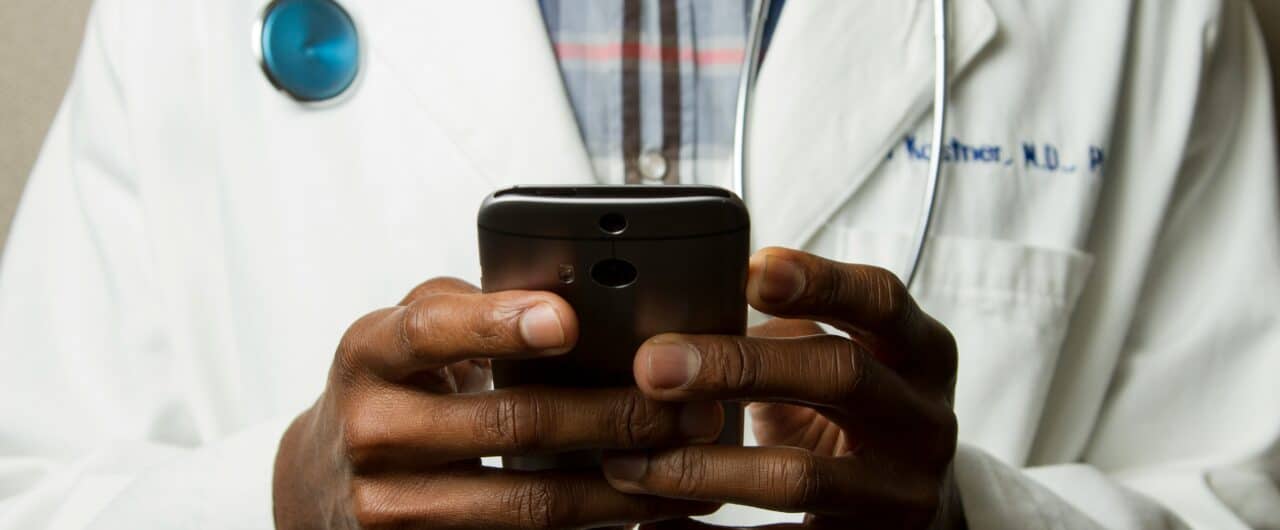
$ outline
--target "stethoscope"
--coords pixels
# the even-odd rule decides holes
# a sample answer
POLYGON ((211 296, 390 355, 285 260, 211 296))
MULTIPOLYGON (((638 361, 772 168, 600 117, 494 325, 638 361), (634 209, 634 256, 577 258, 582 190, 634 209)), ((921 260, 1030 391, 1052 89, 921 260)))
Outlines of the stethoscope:
MULTIPOLYGON (((263 10, 254 29, 254 47, 261 68, 272 84, 297 102, 307 105, 319 105, 339 101, 352 90, 360 76, 362 50, 356 20, 335 0, 273 0, 263 10)), ((747 144, 750 112, 765 42, 765 29, 770 21, 772 0, 755 0, 738 89, 732 152, 732 190, 745 200, 747 196, 747 144)), ((948 101, 949 10, 947 0, 933 0, 935 55, 932 146, 942 146, 945 138, 948 101)), ((923 203, 908 261, 906 280, 908 287, 914 285, 934 219, 943 167, 943 156, 931 156, 923 203)))

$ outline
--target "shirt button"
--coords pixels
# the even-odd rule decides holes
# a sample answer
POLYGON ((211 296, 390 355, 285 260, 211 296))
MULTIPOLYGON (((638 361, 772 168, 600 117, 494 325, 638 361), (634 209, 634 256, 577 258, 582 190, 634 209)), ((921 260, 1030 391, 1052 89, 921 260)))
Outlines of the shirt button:
POLYGON ((665 156, 658 149, 651 149, 640 155, 637 164, 641 174, 645 180, 652 181, 662 181, 668 173, 669 165, 665 156))

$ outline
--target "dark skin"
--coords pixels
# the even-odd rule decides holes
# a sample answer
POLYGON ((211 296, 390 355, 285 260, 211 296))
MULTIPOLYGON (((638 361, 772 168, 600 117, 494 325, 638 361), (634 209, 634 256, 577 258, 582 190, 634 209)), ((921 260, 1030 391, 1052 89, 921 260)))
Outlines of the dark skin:
POLYGON ((661 335, 645 343, 634 360, 638 388, 601 390, 524 388, 489 391, 488 360, 563 354, 577 338, 577 320, 566 302, 547 292, 482 293, 459 280, 435 279, 418 287, 398 305, 366 315, 349 329, 339 347, 324 395, 287 430, 277 455, 274 485, 275 516, 278 528, 405 528, 462 529, 585 528, 653 521, 651 528, 717 528, 688 520, 728 502, 807 514, 805 522, 776 528, 924 528, 962 525, 950 469, 956 443, 956 422, 951 408, 956 372, 956 348, 949 331, 919 309, 896 277, 883 269, 828 261, 802 252, 773 248, 758 252, 751 260, 747 301, 758 310, 779 317, 744 337, 661 335), (585 448, 608 449, 604 473, 514 472, 480 467, 479 457, 567 451, 585 448), (749 401, 760 448, 710 446, 724 420, 717 400, 749 401), (848 332, 850 339, 822 333, 815 320, 848 332))
MULTIPOLYGON (((751 260, 747 299, 754 308, 779 318, 755 329, 751 337, 664 335, 649 340, 636 355, 634 372, 638 385, 649 398, 669 402, 716 400, 748 400, 759 447, 698 446, 617 454, 605 462, 605 473, 616 488, 632 493, 749 505, 781 511, 806 513, 805 522, 766 528, 962 528, 963 520, 950 468, 956 445, 956 420, 952 410, 957 360, 955 340, 943 326, 920 309, 894 274, 879 268, 834 262, 793 250, 773 248, 758 252, 751 260), (813 322, 823 322, 849 334, 850 339, 824 333, 813 322)), ((657 529, 718 528, 686 520, 674 520, 647 527, 657 529)))
POLYGON ((660 403, 643 397, 637 389, 585 390, 530 388, 489 391, 488 359, 559 355, 571 349, 578 332, 572 309, 561 299, 548 293, 516 292, 481 294, 471 285, 446 277, 421 284, 397 306, 373 312, 350 326, 338 348, 325 391, 314 405, 298 417, 284 435, 276 457, 273 491, 276 527, 284 529, 426 528, 439 529, 506 529, 585 528, 709 513, 715 504, 626 494, 611 488, 600 473, 521 473, 481 467, 482 456, 556 452, 587 448, 633 448, 671 447, 715 439, 722 417, 719 408, 711 404, 660 403))

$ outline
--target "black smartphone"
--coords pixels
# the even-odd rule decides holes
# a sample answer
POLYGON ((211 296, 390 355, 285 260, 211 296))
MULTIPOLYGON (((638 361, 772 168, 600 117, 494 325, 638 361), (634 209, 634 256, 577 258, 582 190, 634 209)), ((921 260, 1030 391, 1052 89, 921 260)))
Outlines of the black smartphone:
MULTIPOLYGON (((574 349, 561 357, 493 362, 495 388, 523 385, 574 387, 618 387, 634 385, 632 366, 635 352, 644 341, 660 333, 744 334, 747 318, 745 295, 750 226, 748 213, 742 201, 728 190, 707 186, 578 186, 570 187, 516 187, 495 192, 484 201, 478 216, 479 241, 483 291, 492 292, 517 289, 551 291, 565 299, 574 309, 579 320, 579 339, 574 349)), ((599 451, 586 451, 569 454, 505 457, 503 467, 526 470, 590 467, 599 465, 599 451)), ((742 406, 725 402, 725 427, 718 443, 742 444, 742 406)))

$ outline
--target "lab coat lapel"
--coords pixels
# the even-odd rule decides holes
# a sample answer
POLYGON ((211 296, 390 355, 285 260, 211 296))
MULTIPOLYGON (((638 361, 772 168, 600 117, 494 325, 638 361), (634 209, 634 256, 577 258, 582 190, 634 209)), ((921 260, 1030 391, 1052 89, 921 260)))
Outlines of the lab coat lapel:
MULTIPOLYGON (((750 132, 748 199, 754 220, 755 241, 760 245, 803 246, 884 161, 892 146, 931 109, 934 61, 932 0, 876 0, 858 2, 789 2, 781 18, 758 81, 750 132)), ((957 78, 997 32, 996 18, 986 0, 952 0, 952 79, 957 78)))
POLYGON ((519 0, 495 2, 440 2, 416 0, 364 0, 355 4, 354 15, 359 18, 371 60, 384 62, 393 74, 401 77, 429 118, 438 123, 481 175, 496 187, 525 183, 552 184, 592 183, 594 176, 570 106, 537 3, 519 0))

